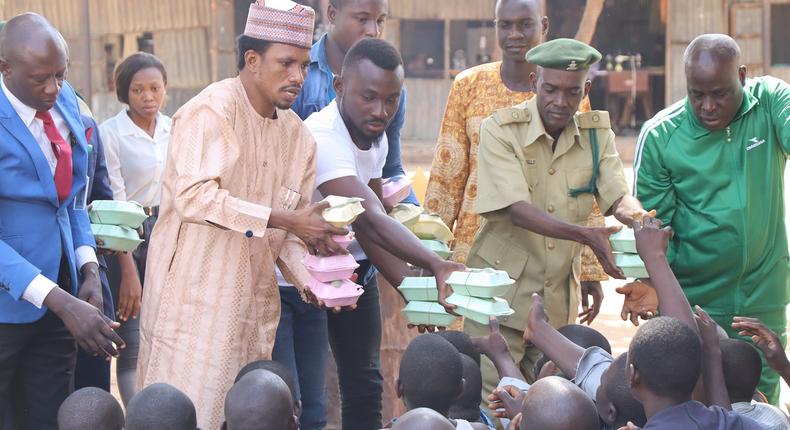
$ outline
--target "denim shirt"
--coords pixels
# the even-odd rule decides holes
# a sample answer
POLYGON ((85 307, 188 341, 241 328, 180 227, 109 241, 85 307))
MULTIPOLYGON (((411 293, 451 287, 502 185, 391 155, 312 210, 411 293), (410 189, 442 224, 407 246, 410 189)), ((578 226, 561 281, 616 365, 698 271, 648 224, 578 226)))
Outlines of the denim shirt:
MULTIPOLYGON (((303 120, 315 112, 319 111, 329 104, 336 96, 333 86, 334 75, 329 67, 326 56, 326 41, 328 36, 324 34, 319 41, 314 44, 311 50, 311 63, 301 93, 292 106, 292 110, 303 120)), ((386 131, 389 147, 385 165, 383 169, 383 178, 405 175, 402 165, 400 153, 400 133, 405 121, 406 97, 405 86, 401 92, 400 103, 396 114, 386 131)), ((419 205, 413 190, 403 202, 419 205)))

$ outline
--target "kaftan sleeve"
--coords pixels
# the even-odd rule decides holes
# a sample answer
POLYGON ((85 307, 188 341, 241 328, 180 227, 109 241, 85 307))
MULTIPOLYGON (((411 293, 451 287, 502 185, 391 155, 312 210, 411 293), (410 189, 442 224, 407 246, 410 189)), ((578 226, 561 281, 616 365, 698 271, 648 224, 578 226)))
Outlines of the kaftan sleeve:
POLYGON ((222 187, 222 178, 228 177, 237 164, 240 155, 239 144, 230 122, 208 106, 204 106, 188 112, 174 120, 173 125, 168 160, 176 171, 175 184, 171 184, 175 202, 175 208, 183 222, 207 225, 256 237, 264 237, 272 208, 238 198, 222 187))

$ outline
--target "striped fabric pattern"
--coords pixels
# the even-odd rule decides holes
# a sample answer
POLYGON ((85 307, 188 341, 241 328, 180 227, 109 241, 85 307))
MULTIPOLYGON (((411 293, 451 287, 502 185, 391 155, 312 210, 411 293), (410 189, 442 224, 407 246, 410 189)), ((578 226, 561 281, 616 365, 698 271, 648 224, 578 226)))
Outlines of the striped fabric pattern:
POLYGON ((278 43, 288 44, 308 49, 312 47, 315 13, 311 7, 296 4, 291 10, 281 10, 265 6, 263 0, 250 4, 244 35, 258 39, 278 43))

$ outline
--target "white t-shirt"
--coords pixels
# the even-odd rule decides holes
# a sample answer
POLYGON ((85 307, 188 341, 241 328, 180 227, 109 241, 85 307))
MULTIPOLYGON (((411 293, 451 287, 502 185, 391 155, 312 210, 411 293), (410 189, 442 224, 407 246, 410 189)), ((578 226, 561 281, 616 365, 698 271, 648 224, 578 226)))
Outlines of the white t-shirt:
MULTIPOLYGON (((356 176, 365 186, 373 179, 381 178, 388 151, 388 144, 386 134, 382 135, 381 140, 368 150, 361 150, 355 145, 341 116, 336 102, 332 101, 329 105, 307 118, 304 123, 313 135, 317 145, 316 158, 316 176, 315 183, 316 189, 313 196, 313 202, 321 201, 324 197, 317 188, 327 182, 341 177, 356 176)), ((356 240, 349 245, 349 251, 357 261, 367 258, 356 240)), ((288 285, 281 275, 278 270, 278 285, 288 285)))

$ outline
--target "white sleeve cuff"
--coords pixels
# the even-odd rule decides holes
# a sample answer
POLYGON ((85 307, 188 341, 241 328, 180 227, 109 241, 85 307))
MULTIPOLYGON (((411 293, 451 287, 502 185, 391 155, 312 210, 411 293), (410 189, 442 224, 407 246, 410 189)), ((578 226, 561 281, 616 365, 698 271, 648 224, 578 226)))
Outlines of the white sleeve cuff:
POLYGON ((79 247, 75 251, 76 261, 78 270, 82 268, 86 264, 91 262, 98 263, 97 257, 95 251, 92 246, 84 245, 79 247))
POLYGON ((52 289, 57 288, 57 284, 40 274, 33 279, 23 292, 22 297, 25 300, 31 303, 38 308, 42 308, 45 299, 52 289))

